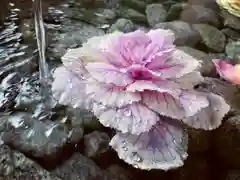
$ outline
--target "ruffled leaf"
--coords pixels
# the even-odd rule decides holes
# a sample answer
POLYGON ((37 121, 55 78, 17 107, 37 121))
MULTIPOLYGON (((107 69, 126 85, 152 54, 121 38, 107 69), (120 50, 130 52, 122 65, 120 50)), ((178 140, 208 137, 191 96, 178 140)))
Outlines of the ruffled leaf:
POLYGON ((188 125, 195 128, 200 129, 208 130, 212 130, 220 126, 223 118, 230 109, 230 107, 221 96, 215 94, 209 93, 207 93, 205 94, 209 102, 209 106, 201 110, 195 115, 191 117, 183 118, 182 121, 188 125))
POLYGON ((183 165, 183 160, 187 159, 187 145, 188 139, 187 135, 179 124, 174 124, 172 120, 166 118, 161 120, 148 132, 143 133, 139 135, 125 134, 121 133, 117 133, 113 138, 110 143, 113 148, 118 154, 118 156, 126 162, 134 166, 134 167, 146 170, 157 169, 167 170, 179 167, 183 165))
POLYGON ((194 87, 195 86, 201 83, 204 79, 201 74, 200 72, 195 72, 197 71, 190 73, 183 76, 179 78, 174 80, 174 82, 180 85, 181 87, 181 89, 193 89, 194 87))
POLYGON ((88 83, 86 86, 86 93, 95 101, 105 106, 112 107, 120 107, 128 105, 141 100, 141 95, 138 93, 128 92, 123 89, 125 88, 122 88, 115 86, 111 84, 102 84, 95 82, 91 83, 88 83))
POLYGON ((88 64, 86 67, 86 68, 93 78, 102 83, 108 83, 106 84, 112 83, 118 86, 125 86, 133 82, 133 81, 128 75, 128 74, 122 72, 117 68, 109 64, 103 63, 88 63, 88 64))
POLYGON ((104 107, 103 105, 99 104, 95 104, 93 109, 94 113, 101 123, 105 126, 114 128, 124 133, 128 132, 134 134, 139 134, 143 132, 149 131, 152 126, 155 125, 159 118, 157 114, 150 110, 145 106, 139 103, 134 103, 121 108, 114 108, 104 107))
POLYGON ((165 62, 163 67, 157 70, 155 70, 156 72, 161 74, 161 77, 165 79, 172 78, 178 78, 184 75, 192 72, 199 68, 201 64, 200 63, 200 62, 193 57, 180 50, 177 49, 172 52, 172 56, 165 62))
POLYGON ((75 109, 76 107, 85 108, 89 108, 90 104, 90 102, 85 93, 85 84, 86 82, 80 77, 74 74, 65 67, 61 66, 63 67, 58 67, 54 72, 54 76, 53 74, 54 80, 52 86, 53 97, 58 100, 60 104, 67 105, 72 105, 75 109))
POLYGON ((143 102, 151 109, 157 112, 162 115, 177 119, 179 119, 187 116, 191 116, 195 114, 201 109, 207 107, 209 103, 207 99, 203 96, 200 95, 196 93, 197 94, 187 92, 183 92, 178 96, 173 96, 173 94, 166 93, 152 92, 143 92, 142 94, 143 102))

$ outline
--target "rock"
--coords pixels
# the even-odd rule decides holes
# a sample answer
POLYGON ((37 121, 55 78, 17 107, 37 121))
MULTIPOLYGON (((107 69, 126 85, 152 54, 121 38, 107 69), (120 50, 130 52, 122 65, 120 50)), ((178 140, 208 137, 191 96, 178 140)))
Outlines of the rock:
POLYGON ((43 158, 41 157, 47 156, 53 158, 60 152, 62 148, 66 146, 69 143, 75 143, 77 140, 71 137, 75 135, 73 132, 77 133, 78 142, 82 139, 83 135, 83 130, 80 126, 78 131, 73 131, 72 129, 69 130, 63 123, 48 121, 43 122, 32 118, 29 114, 25 113, 17 112, 19 113, 15 113, 8 117, 6 115, 5 120, 8 125, 8 129, 4 129, 4 133, 2 139, 6 144, 10 145, 23 152, 30 154, 31 156, 38 157, 43 158), (70 141, 75 140, 72 142, 70 141))
POLYGON ((125 33, 133 31, 137 28, 136 27, 132 21, 127 19, 121 18, 119 19, 113 24, 111 26, 108 30, 109 33, 111 33, 115 31, 120 31, 125 33))
POLYGON ((192 5, 198 5, 209 8, 215 10, 219 9, 218 8, 218 4, 217 6, 216 0, 200 0, 202 1, 196 0, 188 0, 188 3, 192 5))
POLYGON ((200 69, 200 72, 203 74, 201 75, 208 76, 212 76, 216 74, 215 71, 215 67, 212 61, 212 60, 214 57, 202 51, 186 46, 180 46, 182 47, 177 47, 181 50, 190 55, 194 57, 199 61, 203 64, 202 65, 200 69))
POLYGON ((0 86, 5 90, 12 86, 19 84, 21 81, 22 80, 20 74, 16 72, 12 73, 11 73, 6 76, 2 81, 0 86))
POLYGON ((230 28, 226 28, 221 31, 229 38, 234 41, 236 41, 240 39, 240 33, 230 28))
POLYGON ((226 50, 225 48, 226 53, 229 58, 234 59, 238 57, 239 59, 240 57, 240 40, 238 41, 229 42, 226 46, 226 50))
POLYGON ((211 149, 210 148, 211 132, 202 130, 192 129, 194 128, 189 128, 188 131, 189 136, 189 140, 188 151, 191 153, 204 153, 211 149))
POLYGON ((62 33, 59 33, 55 34, 54 39, 55 37, 54 43, 50 45, 51 50, 53 54, 52 56, 55 57, 52 59, 57 59, 57 60, 65 54, 68 48, 74 48, 79 47, 82 43, 87 41, 90 37, 96 36, 100 36, 105 34, 103 30, 100 29, 86 23, 77 21, 67 21, 62 25, 61 32, 62 33))
POLYGON ((139 0, 121 0, 122 5, 127 7, 132 8, 135 10, 142 12, 144 12, 146 8, 146 4, 147 5, 145 1, 139 0))
POLYGON ((180 168, 174 171, 172 180, 173 179, 176 180, 211 180, 211 176, 210 169, 211 169, 206 157, 202 155, 192 155, 190 156, 189 156, 184 165, 180 168))
POLYGON ((130 173, 118 165, 116 164, 112 164, 114 165, 109 165, 111 166, 106 169, 108 170, 106 170, 111 178, 109 179, 114 180, 130 180, 131 178, 130 173))
POLYGON ((147 4, 146 10, 146 14, 148 22, 150 26, 155 26, 157 24, 165 21, 167 17, 167 12, 164 7, 163 5, 159 4, 149 4, 148 6, 147 4))
POLYGON ((229 166, 240 169, 240 164, 239 160, 240 156, 240 116, 238 115, 230 118, 225 121, 214 133, 214 151, 216 155, 217 153, 218 158, 221 158, 223 163, 227 163, 229 166))
POLYGON ((226 39, 225 35, 220 31, 216 28, 210 25, 206 24, 195 24, 194 27, 199 33, 202 39, 202 43, 206 45, 209 49, 210 50, 216 52, 223 52, 225 47, 226 39))
POLYGON ((103 127, 95 116, 91 113, 85 110, 76 108, 76 109, 69 107, 66 110, 65 114, 63 114, 63 116, 67 116, 70 121, 72 127, 76 127, 81 126, 88 129, 93 130, 101 129, 103 127))
POLYGON ((222 9, 221 14, 224 20, 224 26, 229 27, 236 30, 240 30, 240 18, 234 16, 230 14, 225 10, 223 10, 222 9))
POLYGON ((184 8, 180 14, 180 20, 190 23, 195 24, 210 24, 214 26, 219 26, 219 21, 218 14, 217 12, 212 10, 208 8, 197 5, 187 5, 182 7, 184 8))
POLYGON ((188 23, 181 21, 171 21, 173 22, 169 22, 159 23, 154 26, 154 28, 170 29, 174 32, 176 37, 175 42, 175 44, 180 46, 181 45, 193 46, 197 44, 199 42, 200 38, 199 33, 188 23))
POLYGON ((26 157, 21 153, 16 151, 11 150, 8 146, 4 145, 0 145, 0 177, 4 177, 4 180, 19 180, 23 179, 30 180, 38 180, 42 179, 47 180, 60 180, 58 177, 51 174, 45 170, 39 165, 26 157))
POLYGON ((16 101, 14 101, 18 94, 18 88, 14 87, 10 87, 12 88, 7 88, 6 90, 2 89, 0 91, 0 112, 6 112, 12 110, 13 106, 14 108, 15 102, 16 101))
POLYGON ((84 154, 89 157, 94 157, 106 152, 109 150, 109 145, 110 139, 108 135, 106 133, 102 132, 95 131, 91 133, 84 136, 84 146, 85 144, 84 154))
POLYGON ((122 8, 121 8, 120 12, 120 16, 123 18, 129 19, 136 23, 141 23, 146 24, 147 22, 146 16, 143 14, 133 9, 128 8, 124 7, 122 8))
POLYGON ((174 4, 170 7, 168 11, 167 20, 170 21, 178 20, 180 17, 180 15, 185 6, 189 6, 188 4, 184 3, 176 3, 174 4))
POLYGON ((89 180, 93 180, 97 179, 101 180, 105 178, 105 173, 90 159, 84 156, 79 153, 76 153, 68 160, 51 172, 64 180, 74 180, 78 179, 89 180))
POLYGON ((230 170, 229 172, 228 170, 227 176, 225 180, 239 180, 240 178, 240 171, 238 170, 230 170))

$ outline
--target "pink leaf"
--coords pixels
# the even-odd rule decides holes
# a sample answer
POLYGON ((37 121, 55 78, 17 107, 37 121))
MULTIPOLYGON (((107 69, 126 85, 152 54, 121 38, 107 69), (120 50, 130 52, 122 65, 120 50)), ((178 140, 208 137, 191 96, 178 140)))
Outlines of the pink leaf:
POLYGON ((198 129, 211 130, 212 130, 218 127, 221 123, 223 118, 227 113, 229 111, 230 107, 224 100, 222 97, 211 93, 204 93, 204 94, 207 98, 209 102, 209 106, 200 110, 196 115, 182 119, 183 122, 190 126, 198 129))
POLYGON ((74 74, 66 68, 62 66, 63 67, 58 67, 54 72, 54 76, 53 74, 54 80, 52 86, 53 97, 57 99, 58 100, 60 104, 67 105, 71 105, 76 108, 76 107, 80 107, 86 109, 90 107, 90 102, 88 98, 85 93, 85 83, 86 83, 82 78, 77 75, 74 74))
POLYGON ((133 81, 128 75, 128 74, 122 72, 117 68, 109 64, 103 63, 88 63, 88 64, 86 67, 86 68, 93 78, 102 83, 112 83, 118 86, 125 86, 133 82, 133 81))
POLYGON ((124 133, 128 132, 134 134, 139 134, 143 132, 148 131, 159 119, 158 115, 152 111, 150 110, 145 106, 139 103, 134 103, 121 108, 112 108, 106 107, 100 104, 95 104, 94 107, 94 113, 98 118, 101 123, 105 126, 114 128, 124 133))
POLYGON ((105 106, 116 107, 120 107, 125 106, 132 103, 137 102, 141 100, 141 97, 139 93, 128 92, 123 89, 125 88, 122 88, 115 86, 112 84, 102 84, 95 82, 91 83, 88 83, 86 86, 86 93, 95 101, 105 106))
POLYGON ((181 94, 177 95, 167 93, 151 92, 143 92, 142 94, 143 102, 151 109, 155 111, 161 115, 166 116, 173 118, 178 119, 188 116, 191 116, 198 112, 199 110, 208 106, 208 102, 206 98, 197 94, 186 92, 182 92, 181 94))
POLYGON ((118 133, 114 136, 110 143, 113 148, 118 154, 121 159, 137 168, 145 170, 158 169, 164 170, 166 171, 170 169, 179 167, 183 165, 183 161, 187 158, 187 147, 188 139, 187 135, 179 124, 174 124, 171 119, 164 118, 160 120, 150 131, 137 135, 118 133))

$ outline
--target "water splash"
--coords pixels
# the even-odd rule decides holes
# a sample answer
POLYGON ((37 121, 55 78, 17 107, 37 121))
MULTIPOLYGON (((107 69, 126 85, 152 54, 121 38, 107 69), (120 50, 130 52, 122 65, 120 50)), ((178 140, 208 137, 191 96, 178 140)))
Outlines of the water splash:
POLYGON ((42 91, 44 89, 49 78, 50 73, 49 72, 48 65, 46 61, 46 53, 45 55, 46 47, 46 39, 44 26, 42 12, 42 1, 40 0, 32 0, 33 2, 34 11, 35 29, 37 41, 39 56, 39 77, 43 87, 41 87, 42 91))

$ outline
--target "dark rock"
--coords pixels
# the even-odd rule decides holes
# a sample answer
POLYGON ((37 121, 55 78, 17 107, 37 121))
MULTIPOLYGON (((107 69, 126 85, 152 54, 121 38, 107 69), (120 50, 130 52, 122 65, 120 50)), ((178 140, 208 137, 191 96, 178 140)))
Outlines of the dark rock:
POLYGON ((226 49, 225 50, 228 57, 232 59, 239 57, 240 57, 240 40, 238 41, 229 42, 226 46, 226 49))
POLYGON ((73 48, 81 46, 82 43, 87 41, 90 37, 104 35, 104 31, 100 29, 86 23, 77 21, 67 21, 62 25, 61 32, 62 33, 56 33, 54 37, 55 39, 53 44, 51 44, 51 50, 53 54, 54 59, 58 59, 57 60, 65 54, 68 48, 73 48))
POLYGON ((154 28, 170 29, 174 32, 176 37, 175 44, 178 45, 182 45, 193 46, 197 44, 199 42, 200 38, 199 33, 188 23, 181 21, 171 21, 173 22, 169 22, 159 23, 154 26, 154 28))
POLYGON ((43 179, 46 180, 60 180, 59 178, 49 173, 36 163, 26 157, 22 154, 16 151, 12 151, 8 146, 4 145, 0 145, 0 178, 2 177, 6 180, 20 180, 24 179, 29 180, 39 180, 43 179))
POLYGON ((199 61, 203 64, 202 65, 200 69, 200 72, 203 74, 201 75, 207 76, 211 76, 215 74, 216 74, 215 71, 215 67, 212 61, 212 60, 214 57, 202 51, 186 46, 180 46, 182 47, 177 47, 181 50, 190 55, 194 57, 199 61))
POLYGON ((20 77, 19 73, 15 72, 13 73, 11 73, 7 75, 8 76, 4 78, 1 83, 1 87, 6 90, 8 88, 14 85, 16 85, 20 83, 21 81, 21 75, 20 77))
POLYGON ((236 41, 240 39, 240 33, 230 28, 226 28, 221 31, 226 35, 226 36, 232 40, 236 41))
POLYGON ((226 39, 225 35, 220 31, 216 28, 210 25, 204 24, 197 24, 192 26, 194 26, 194 27, 199 33, 202 39, 202 43, 206 45, 209 49, 210 51, 219 52, 223 52, 225 47, 226 39))
POLYGON ((9 88, 5 90, 1 89, 0 92, 0 112, 4 112, 9 111, 14 107, 15 103, 15 98, 17 97, 18 93, 18 88, 14 87, 10 87, 12 88, 9 88))
POLYGON ((76 127, 81 126, 88 129, 92 130, 101 129, 103 127, 98 120, 93 114, 88 111, 81 109, 76 109, 69 107, 66 110, 66 114, 65 114, 68 118, 70 120, 71 124, 72 127, 76 127))
POLYGON ((115 165, 109 165, 111 166, 106 169, 108 170, 106 170, 111 178, 109 179, 114 180, 130 180, 131 178, 130 172, 126 171, 126 169, 124 169, 118 165, 114 164, 115 165))
POLYGON ((240 168, 240 164, 239 160, 240 156, 240 116, 238 115, 230 118, 224 122, 222 126, 221 125, 216 131, 214 135, 214 145, 215 149, 214 151, 217 155, 220 159, 221 158, 224 163, 226 163, 232 167, 236 168, 240 168))
POLYGON ((184 8, 184 7, 189 6, 188 4, 184 3, 177 3, 175 4, 174 4, 170 7, 168 11, 167 20, 170 21, 178 20, 180 17, 180 15, 182 11, 184 8))
POLYGON ((217 12, 212 10, 208 8, 197 5, 186 5, 182 7, 184 8, 180 14, 180 20, 182 20, 189 23, 196 24, 210 24, 214 26, 218 26, 219 25, 219 21, 218 14, 217 12))
POLYGON ((192 155, 188 157, 188 158, 185 162, 184 166, 174 171, 173 174, 174 174, 172 179, 177 180, 211 180, 211 174, 210 169, 211 169, 206 157, 202 155, 192 155))
POLYGON ((240 171, 238 170, 230 170, 229 172, 228 170, 227 176, 225 180, 239 180, 240 178, 240 171))
POLYGON ((146 3, 145 1, 139 0, 121 0, 122 5, 133 9, 141 12, 144 12, 147 4, 146 3))
MULTIPOLYGON (((33 119, 29 114, 25 113, 21 113, 19 112, 5 118, 5 120, 9 125, 9 129, 5 130, 2 138, 5 143, 10 145, 21 151, 29 154, 36 157, 41 157, 48 156, 54 158, 57 153, 65 146, 69 143, 74 143, 76 142, 76 139, 72 138, 74 132, 70 128, 70 131, 64 124, 56 122, 47 121, 43 122, 38 120, 33 119), (73 142, 70 140, 74 140, 73 142)), ((78 142, 80 141, 83 135, 83 130, 75 132, 78 134, 78 142)), ((79 126, 79 130, 82 128, 79 126)))
POLYGON ((148 22, 150 26, 155 26, 157 24, 165 21, 167 17, 167 12, 164 7, 163 5, 159 4, 149 4, 148 6, 147 4, 146 10, 146 14, 148 22))
POLYGON ((78 179, 85 180, 95 180, 99 179, 104 180, 105 178, 105 173, 90 159, 78 153, 76 153, 68 160, 63 164, 51 172, 64 180, 74 180, 78 179))
POLYGON ((125 33, 133 31, 137 28, 136 27, 132 21, 127 19, 121 18, 119 19, 113 24, 111 26, 108 30, 109 33, 116 31, 120 31, 125 33))
POLYGON ((92 157, 97 156, 108 151, 109 149, 109 145, 110 139, 108 135, 106 133, 102 132, 95 131, 91 133, 84 136, 84 146, 85 144, 84 154, 89 157, 92 157))
POLYGON ((188 151, 191 153, 204 153, 210 150, 211 144, 210 142, 211 138, 211 132, 202 130, 192 129, 194 128, 189 128, 188 131, 189 136, 189 140, 188 151))
POLYGON ((192 5, 198 5, 209 8, 214 10, 218 10, 219 9, 218 6, 216 2, 216 0, 200 0, 202 1, 196 0, 188 0, 188 3, 192 5))
POLYGON ((144 14, 137 11, 136 10, 124 7, 123 6, 120 10, 120 16, 124 18, 129 19, 136 23, 148 24, 147 23, 147 19, 145 15, 144 14))
POLYGON ((225 10, 223 10, 221 11, 222 15, 222 16, 224 20, 224 26, 229 27, 233 29, 240 30, 240 18, 237 17, 232 15, 225 10))

